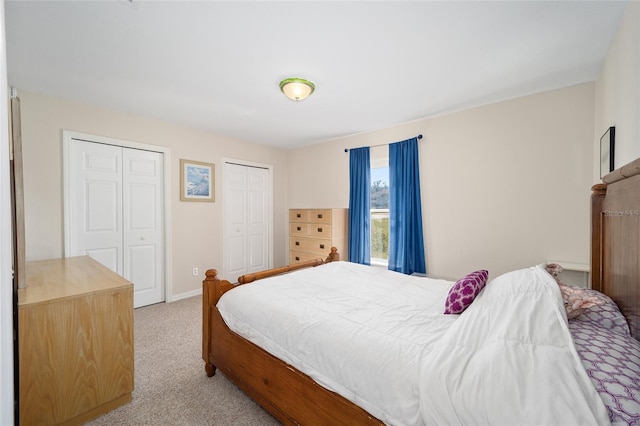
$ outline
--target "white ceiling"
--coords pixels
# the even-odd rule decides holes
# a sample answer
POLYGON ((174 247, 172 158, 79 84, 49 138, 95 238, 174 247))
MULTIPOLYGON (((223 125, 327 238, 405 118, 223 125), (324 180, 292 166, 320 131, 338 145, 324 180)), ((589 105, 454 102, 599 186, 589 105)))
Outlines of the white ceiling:
POLYGON ((347 135, 385 128, 409 121, 543 91, 596 80, 606 53, 620 23, 627 2, 609 1, 557 1, 329 2, 163 1, 111 1, 5 1, 5 11, 9 84, 21 90, 69 99, 195 127, 237 139, 284 148, 307 145, 347 135), (316 92, 303 102, 289 101, 279 90, 278 83, 287 76, 311 79, 317 85, 316 92))

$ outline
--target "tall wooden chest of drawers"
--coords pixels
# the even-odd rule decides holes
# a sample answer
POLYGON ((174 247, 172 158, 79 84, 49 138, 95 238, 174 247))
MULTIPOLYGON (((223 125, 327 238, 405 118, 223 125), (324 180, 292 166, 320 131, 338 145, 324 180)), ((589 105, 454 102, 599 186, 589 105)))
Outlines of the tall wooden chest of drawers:
POLYGON ((20 425, 79 425, 130 401, 134 385, 133 284, 87 256, 60 259, 26 262, 27 287, 18 291, 19 382, 20 425))
POLYGON ((291 209, 289 213, 290 227, 290 264, 318 258, 326 258, 330 252, 331 247, 337 247, 341 260, 347 260, 347 238, 348 209, 291 209))

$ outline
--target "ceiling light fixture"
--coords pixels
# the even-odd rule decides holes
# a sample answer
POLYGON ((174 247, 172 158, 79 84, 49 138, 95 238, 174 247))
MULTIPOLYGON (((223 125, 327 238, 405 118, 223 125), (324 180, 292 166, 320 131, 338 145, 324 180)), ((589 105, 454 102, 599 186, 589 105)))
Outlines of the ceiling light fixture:
POLYGON ((282 92, 290 99, 295 101, 299 101, 303 100, 313 93, 315 89, 315 84, 310 81, 304 79, 298 78, 288 78, 281 81, 279 85, 282 92))

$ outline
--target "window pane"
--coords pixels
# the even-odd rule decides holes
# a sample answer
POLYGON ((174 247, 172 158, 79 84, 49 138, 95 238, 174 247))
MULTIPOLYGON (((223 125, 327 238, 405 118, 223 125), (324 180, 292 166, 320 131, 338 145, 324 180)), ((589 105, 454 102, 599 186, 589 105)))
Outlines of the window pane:
POLYGON ((383 168, 371 168, 371 182, 372 182, 370 194, 371 200, 371 257, 373 262, 378 261, 386 262, 388 258, 389 224, 389 174, 388 167, 383 168))

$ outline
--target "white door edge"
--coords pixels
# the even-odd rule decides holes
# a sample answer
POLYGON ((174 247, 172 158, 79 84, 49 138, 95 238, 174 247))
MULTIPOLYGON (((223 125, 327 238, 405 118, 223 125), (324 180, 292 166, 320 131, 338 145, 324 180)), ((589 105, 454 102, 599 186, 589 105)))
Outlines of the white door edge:
POLYGON ((63 233, 64 241, 63 258, 69 253, 70 236, 69 225, 70 219, 69 172, 67 166, 69 162, 69 145, 72 139, 117 146, 125 148, 137 149, 162 153, 164 161, 164 203, 163 207, 164 223, 164 270, 165 276, 164 287, 165 302, 173 302, 172 273, 171 202, 171 149, 166 147, 94 135, 62 129, 63 173, 63 233))
MULTIPOLYGON (((274 245, 273 228, 273 165, 231 158, 223 157, 222 160, 223 165, 221 173, 222 177, 224 174, 224 165, 228 163, 245 166, 263 168, 268 170, 268 177, 269 217, 268 221, 269 225, 268 238, 269 236, 269 252, 268 267, 269 269, 273 268, 274 245)), ((223 213, 222 218, 223 242, 222 246, 223 258, 221 279, 234 279, 237 277, 227 277, 226 272, 226 266, 224 260, 224 253, 228 250, 227 243, 227 227, 225 214, 223 213)), ((225 197, 221 197, 221 211, 225 213, 225 197)), ((224 189, 221 189, 220 194, 224 194, 224 189)), ((221 185, 225 185, 224 178, 221 185)))

